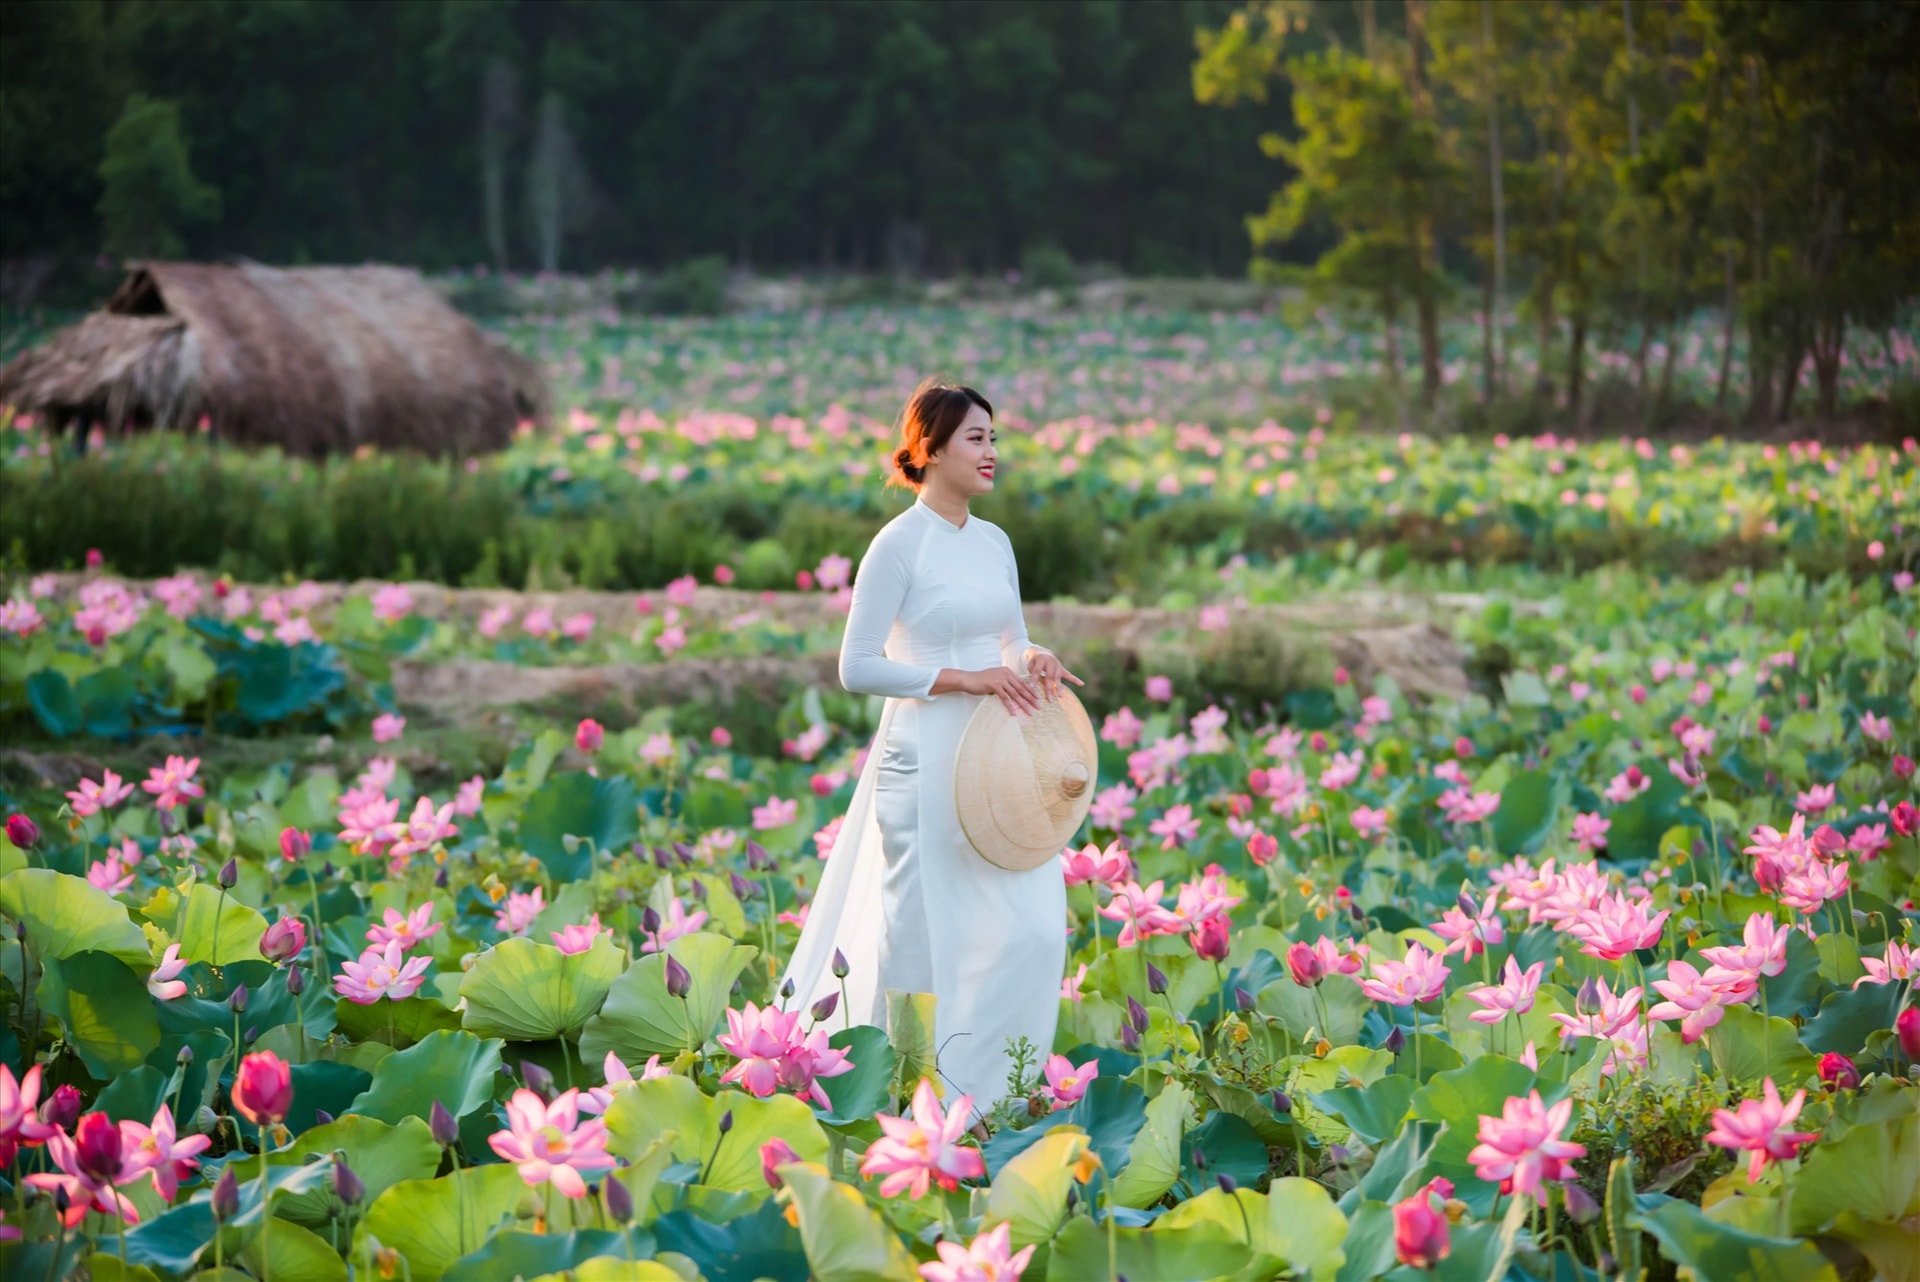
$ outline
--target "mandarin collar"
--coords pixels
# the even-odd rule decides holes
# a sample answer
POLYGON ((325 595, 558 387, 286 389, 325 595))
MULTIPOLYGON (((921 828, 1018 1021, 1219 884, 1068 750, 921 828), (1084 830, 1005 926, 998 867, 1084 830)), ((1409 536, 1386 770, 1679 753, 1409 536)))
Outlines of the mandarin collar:
POLYGON ((933 509, 924 500, 924 496, 916 495, 915 505, 934 521, 937 527, 953 534, 962 534, 968 526, 972 524, 973 519, 970 513, 965 525, 956 525, 933 509))

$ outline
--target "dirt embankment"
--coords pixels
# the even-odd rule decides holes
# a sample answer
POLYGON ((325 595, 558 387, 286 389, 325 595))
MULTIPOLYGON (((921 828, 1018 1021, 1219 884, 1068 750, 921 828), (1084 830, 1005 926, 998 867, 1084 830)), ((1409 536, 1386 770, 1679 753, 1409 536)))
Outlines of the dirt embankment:
MULTIPOLYGON (((393 674, 399 703, 454 719, 485 709, 563 701, 584 706, 616 702, 640 706, 700 699, 728 703, 742 696, 782 700, 794 684, 837 684, 837 652, 829 650, 791 657, 676 658, 656 663, 530 667, 479 659, 397 663, 393 674)), ((1447 624, 1460 612, 1478 609, 1484 601, 1464 596, 1419 597, 1383 592, 1359 592, 1325 600, 1245 607, 1234 611, 1234 627, 1268 629, 1304 648, 1321 648, 1363 686, 1384 674, 1408 694, 1448 698, 1466 693, 1469 681, 1447 624)), ((1030 636, 1060 653, 1069 665, 1092 646, 1124 659, 1208 636, 1197 628, 1197 612, 1051 602, 1024 606, 1030 636)), ((670 606, 664 589, 639 592, 522 592, 409 583, 414 612, 438 620, 476 621, 487 611, 505 604, 519 617, 544 607, 559 621, 583 612, 594 618, 597 629, 627 630, 646 613, 658 617, 670 606)), ((755 592, 702 586, 680 612, 691 629, 724 624, 750 614, 802 630, 838 636, 845 614, 831 593, 755 592)), ((383 583, 319 584, 313 613, 323 622, 346 596, 369 595, 383 583)), ((72 592, 81 576, 62 576, 61 593, 72 592)), ((285 587, 249 585, 256 598, 285 587)))

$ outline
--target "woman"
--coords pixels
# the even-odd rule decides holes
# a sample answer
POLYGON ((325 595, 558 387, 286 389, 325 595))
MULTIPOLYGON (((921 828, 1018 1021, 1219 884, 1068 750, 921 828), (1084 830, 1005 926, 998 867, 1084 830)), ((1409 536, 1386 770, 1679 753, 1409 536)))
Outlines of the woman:
POLYGON ((787 972, 796 1010, 842 988, 831 961, 844 955, 847 1019, 886 1027, 886 990, 934 993, 938 1064, 951 1098, 969 1094, 982 1117, 1006 1094, 1009 1039, 1026 1037, 1043 1059, 1052 1049, 1065 956, 1065 888, 1056 861, 1019 874, 991 865, 971 847, 958 821, 953 792, 954 762, 963 730, 981 699, 998 697, 1015 716, 1058 696, 1062 680, 1084 685, 1051 651, 1028 642, 1012 546, 1001 529, 968 512, 971 499, 993 491, 996 459, 991 406, 978 391, 928 380, 915 391, 903 412, 894 483, 916 490, 916 502, 877 533, 859 567, 840 659, 840 680, 849 691, 887 696, 879 726, 787 972))

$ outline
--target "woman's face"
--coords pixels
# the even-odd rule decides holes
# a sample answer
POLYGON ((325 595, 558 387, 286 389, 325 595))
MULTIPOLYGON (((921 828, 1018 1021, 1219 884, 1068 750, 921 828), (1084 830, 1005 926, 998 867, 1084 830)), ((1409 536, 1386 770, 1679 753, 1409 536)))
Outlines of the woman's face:
POLYGON ((926 482, 962 496, 990 493, 993 489, 996 463, 995 434, 989 413, 978 405, 973 405, 945 447, 930 456, 926 482))

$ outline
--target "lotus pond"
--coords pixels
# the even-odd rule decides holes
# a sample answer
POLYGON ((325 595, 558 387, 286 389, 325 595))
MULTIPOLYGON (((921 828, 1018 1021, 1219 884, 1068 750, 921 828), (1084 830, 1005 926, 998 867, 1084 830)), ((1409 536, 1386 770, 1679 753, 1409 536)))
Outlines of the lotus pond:
MULTIPOLYGON (((929 998, 898 994, 887 1034, 827 1007, 786 1012, 773 988, 872 729, 865 701, 823 703, 777 757, 737 754, 723 726, 697 738, 667 731, 666 714, 531 733, 496 771, 454 781, 409 764, 405 726, 342 728, 354 753, 213 776, 188 737, 150 770, 93 771, 64 794, 17 797, 0 850, 5 1064, 7 1276, 181 1277, 1240 1278, 1769 1276, 1910 1277, 1920 1174, 1920 1015, 1912 1001, 1919 850, 1910 781, 1920 684, 1911 580, 1891 574, 1810 582, 1791 570, 1674 586, 1626 572, 1507 584, 1459 626, 1463 645, 1504 652, 1500 677, 1462 700, 1410 701, 1388 681, 1362 692, 1340 672, 1259 720, 1198 702, 1157 674, 1102 717, 1102 794, 1065 865, 1074 932, 1055 1045, 1026 1049, 984 1144, 959 1131, 955 1099, 940 1096, 929 998)), ((217 622, 258 653, 327 647, 252 613, 229 621, 212 591, 169 614, 162 591, 105 643, 164 657, 217 622)), ((44 597, 40 626, 5 642, 7 659, 100 652, 104 588, 90 604, 44 597)), ((342 605, 331 622, 364 639, 425 625, 388 589, 342 605)))

